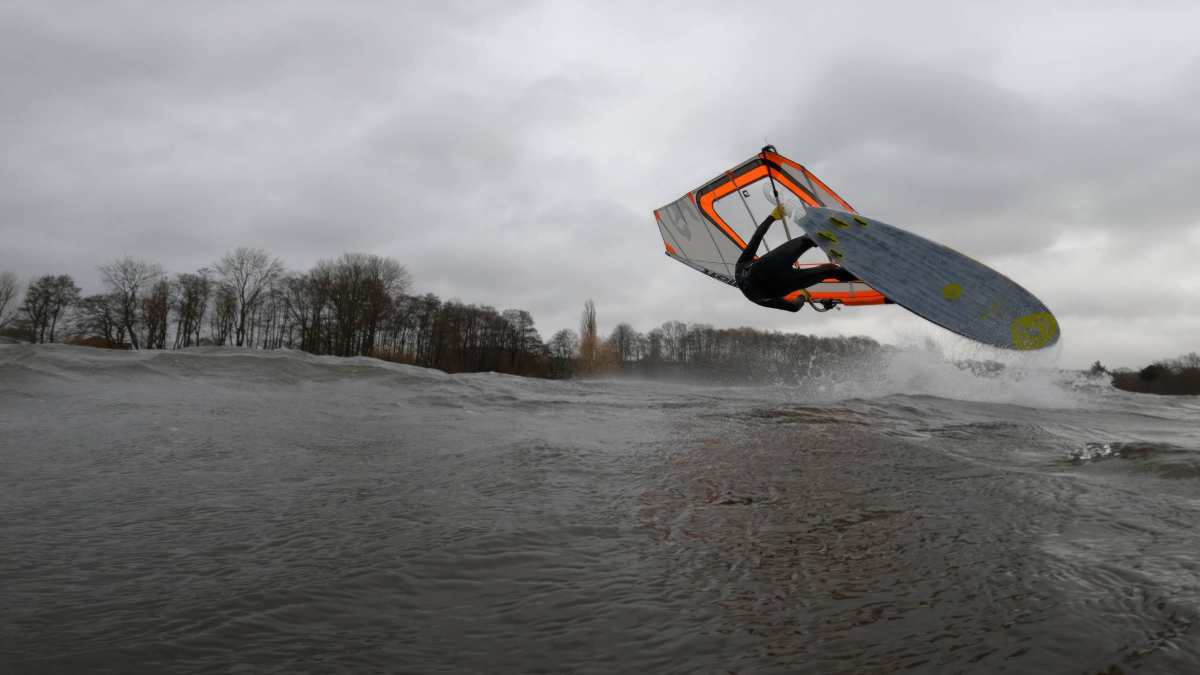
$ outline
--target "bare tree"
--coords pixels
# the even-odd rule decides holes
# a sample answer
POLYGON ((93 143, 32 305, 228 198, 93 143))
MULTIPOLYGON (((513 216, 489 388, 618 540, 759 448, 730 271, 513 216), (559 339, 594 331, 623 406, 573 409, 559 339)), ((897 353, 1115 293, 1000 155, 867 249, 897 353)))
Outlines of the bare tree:
POLYGON ((1181 370, 1200 370, 1200 355, 1193 351, 1179 357, 1174 360, 1177 367, 1181 370))
POLYGON ((31 342, 38 343, 54 342, 56 329, 70 307, 79 302, 80 289, 69 275, 44 275, 35 279, 29 284, 21 310, 23 322, 31 342))
POLYGON ((81 296, 81 289, 74 281, 71 276, 66 274, 55 276, 50 284, 50 313, 49 342, 54 342, 56 329, 66 316, 67 312, 77 305, 81 296))
POLYGON ((538 354, 543 348, 540 336, 534 325, 534 320, 529 312, 525 310, 508 309, 503 312, 502 316, 506 323, 504 341, 509 357, 509 363, 513 373, 522 374, 522 369, 527 359, 538 354))
POLYGON ((365 261, 366 275, 368 283, 363 305, 361 352, 366 353, 373 351, 376 337, 388 312, 392 311, 394 304, 393 298, 407 293, 411 286, 412 276, 405 266, 390 258, 373 255, 367 255, 365 261))
POLYGON ((642 354, 642 358, 655 363, 659 362, 663 360, 663 353, 664 333, 661 328, 654 328, 647 333, 646 338, 646 344, 642 354))
POLYGON ((213 345, 220 346, 225 345, 233 331, 237 318, 238 301, 231 287, 219 283, 213 294, 213 305, 210 315, 210 335, 213 345))
POLYGON ((89 332, 103 337, 109 342, 110 346, 119 347, 124 344, 125 329, 120 303, 112 294, 100 294, 87 297, 81 300, 79 304, 77 325, 81 332, 89 332))
POLYGON ((126 254, 122 259, 111 261, 101 265, 97 268, 119 310, 123 333, 128 334, 132 345, 136 349, 140 348, 136 327, 139 319, 139 295, 146 284, 164 274, 162 265, 134 259, 126 254))
POLYGON ((169 323, 169 316, 174 304, 174 296, 172 287, 168 278, 164 277, 154 283, 150 288, 149 292, 143 296, 141 303, 141 312, 142 324, 145 331, 144 335, 143 344, 147 349, 165 349, 167 332, 169 323))
POLYGON ((288 301, 287 289, 285 283, 286 277, 282 277, 267 290, 260 302, 260 310, 256 315, 257 337, 251 341, 251 346, 256 346, 263 349, 277 349, 283 346, 292 329, 291 317, 287 307, 288 301))
POLYGON ((553 335, 549 343, 550 367, 550 377, 558 379, 566 379, 571 377, 573 373, 572 365, 575 353, 579 346, 580 340, 571 329, 562 329, 553 335))
POLYGON ((234 327, 236 346, 244 346, 247 334, 247 321, 255 310, 263 294, 284 272, 284 265, 276 258, 271 258, 264 250, 245 247, 240 247, 232 252, 228 252, 213 265, 222 286, 228 289, 235 302, 235 318, 234 327))
POLYGON ((0 272, 0 331, 4 330, 16 317, 20 308, 21 285, 16 274, 10 271, 0 272))
POLYGON ((608 340, 621 356, 622 361, 632 360, 636 357, 637 345, 641 335, 628 323, 620 323, 613 330, 608 340))
POLYGON ((200 344, 202 323, 207 308, 211 285, 207 269, 201 269, 195 274, 182 273, 177 275, 174 283, 177 302, 175 307, 176 315, 176 331, 174 348, 178 349, 200 344))
POLYGON ((49 324, 46 342, 54 342, 56 331, 66 318, 69 311, 79 303, 81 290, 75 283, 71 276, 66 274, 54 276, 47 275, 44 279, 46 284, 48 299, 48 312, 49 324))
POLYGON ((650 348, 651 341, 649 335, 635 332, 635 338, 633 344, 633 359, 638 361, 649 360, 650 348))
POLYGON ((299 332, 299 348, 312 353, 323 353, 321 338, 327 312, 329 279, 323 275, 319 265, 309 273, 288 275, 283 281, 286 294, 286 302, 291 321, 299 332))
MULTIPOLYGON (((299 285, 289 280, 289 296, 295 300, 292 307, 305 309, 304 313, 322 321, 327 353, 345 356, 374 353, 377 340, 398 297, 406 293, 411 283, 411 276, 407 269, 393 259, 369 254, 350 253, 333 260, 320 261, 306 276, 307 280, 299 285), (321 302, 299 301, 298 291, 303 291, 321 302)), ((309 316, 297 320, 303 328, 309 324, 309 316)))
POLYGON ((687 325, 678 321, 668 321, 661 326, 662 349, 665 359, 684 362, 684 338, 688 332, 687 325))
POLYGON ((597 332, 596 319, 596 309, 593 301, 590 299, 585 302, 585 307, 581 316, 580 327, 580 333, 582 339, 590 336, 594 338, 597 332))
POLYGON ((50 295, 49 282, 53 280, 52 274, 33 279, 28 285, 24 299, 20 309, 19 325, 28 340, 36 344, 45 342, 45 336, 50 320, 50 295))

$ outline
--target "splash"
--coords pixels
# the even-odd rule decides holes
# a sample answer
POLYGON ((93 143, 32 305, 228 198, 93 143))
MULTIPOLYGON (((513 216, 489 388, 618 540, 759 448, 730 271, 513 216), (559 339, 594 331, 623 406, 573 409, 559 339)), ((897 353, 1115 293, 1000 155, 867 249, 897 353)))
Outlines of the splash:
POLYGON ((1085 405, 1099 393, 1109 389, 1106 383, 1092 381, 1080 374, 1059 369, 1056 365, 1062 349, 1061 344, 1044 351, 1020 352, 998 349, 956 337, 935 338, 926 335, 886 349, 861 363, 843 365, 841 372, 827 375, 812 388, 822 399, 877 398, 894 395, 927 396, 966 401, 1009 404, 1042 408, 1075 408, 1085 405))
POLYGON ((1110 457, 1114 455, 1114 449, 1112 444, 1104 443, 1088 442, 1068 453, 1068 460, 1075 462, 1085 462, 1090 460, 1110 457))

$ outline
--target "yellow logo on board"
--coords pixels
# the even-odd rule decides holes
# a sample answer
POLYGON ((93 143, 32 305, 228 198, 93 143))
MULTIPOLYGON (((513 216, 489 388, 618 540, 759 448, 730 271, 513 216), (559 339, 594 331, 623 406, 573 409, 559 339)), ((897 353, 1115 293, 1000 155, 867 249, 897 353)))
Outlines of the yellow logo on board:
POLYGON ((821 237, 832 243, 837 243, 838 241, 836 237, 832 233, 825 231, 818 231, 817 234, 821 237))
POLYGON ((962 292, 961 286, 952 283, 943 288, 943 296, 948 299, 954 299, 960 296, 962 292))
POLYGON ((1056 319, 1049 313, 1035 313, 1014 320, 1012 324, 1012 341, 1015 347, 1020 350, 1032 350, 1043 346, 1052 339, 1058 328, 1056 319))

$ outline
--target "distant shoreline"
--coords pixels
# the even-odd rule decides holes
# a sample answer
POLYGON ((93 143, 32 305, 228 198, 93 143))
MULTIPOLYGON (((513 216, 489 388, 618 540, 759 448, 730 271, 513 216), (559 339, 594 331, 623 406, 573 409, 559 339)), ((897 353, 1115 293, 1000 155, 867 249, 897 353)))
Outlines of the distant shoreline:
POLYGON ((1096 375, 1107 373, 1111 375, 1113 387, 1126 391, 1159 395, 1192 396, 1200 395, 1200 354, 1192 352, 1177 358, 1157 361, 1137 371, 1122 369, 1112 372, 1107 371, 1098 361, 1093 365, 1090 372, 1096 375))

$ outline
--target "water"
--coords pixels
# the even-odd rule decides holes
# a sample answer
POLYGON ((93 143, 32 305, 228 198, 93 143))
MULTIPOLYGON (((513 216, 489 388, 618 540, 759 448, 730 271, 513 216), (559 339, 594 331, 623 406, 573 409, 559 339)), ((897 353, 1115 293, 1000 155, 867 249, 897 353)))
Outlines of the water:
POLYGON ((225 349, 122 353, 65 346, 0 346, 0 672, 779 673, 1179 673, 1200 671, 1200 535, 1200 401, 1129 394, 1036 364, 996 371, 956 367, 929 349, 902 350, 840 382, 836 376, 798 386, 722 387, 631 381, 551 382, 485 374, 455 376, 369 360, 225 349))

